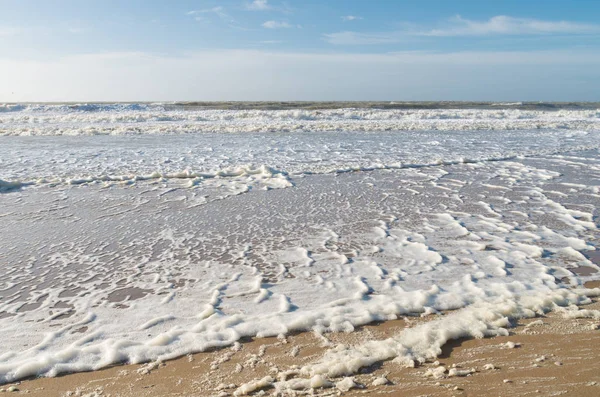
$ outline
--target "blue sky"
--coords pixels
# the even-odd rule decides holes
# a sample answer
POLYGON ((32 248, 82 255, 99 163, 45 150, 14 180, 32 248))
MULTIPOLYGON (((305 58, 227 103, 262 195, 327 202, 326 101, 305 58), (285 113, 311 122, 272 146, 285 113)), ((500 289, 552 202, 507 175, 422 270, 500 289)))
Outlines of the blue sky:
POLYGON ((600 2, 596 0, 495 1, 409 0, 282 1, 270 0, 126 1, 94 1, 0 0, 0 101, 165 100, 578 100, 600 100, 600 2))

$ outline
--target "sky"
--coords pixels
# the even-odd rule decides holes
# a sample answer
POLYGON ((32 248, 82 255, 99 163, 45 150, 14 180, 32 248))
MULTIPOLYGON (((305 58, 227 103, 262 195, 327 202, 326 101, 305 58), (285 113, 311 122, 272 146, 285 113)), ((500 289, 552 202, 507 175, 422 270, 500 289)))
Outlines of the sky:
POLYGON ((184 0, 178 1, 126 0, 0 0, 0 102, 38 101, 156 101, 231 100, 387 100, 600 101, 600 0, 326 0, 184 0))

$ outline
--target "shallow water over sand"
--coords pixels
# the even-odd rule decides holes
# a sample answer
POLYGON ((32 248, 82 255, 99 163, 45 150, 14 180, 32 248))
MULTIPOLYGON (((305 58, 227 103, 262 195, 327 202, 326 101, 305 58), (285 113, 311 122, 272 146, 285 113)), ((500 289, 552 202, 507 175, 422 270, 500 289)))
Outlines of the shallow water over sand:
POLYGON ((435 358, 448 339, 504 334, 512 318, 529 317, 566 306, 570 316, 594 315, 569 305, 584 303, 600 291, 581 288, 584 282, 600 279, 596 253, 600 181, 600 115, 594 104, 421 104, 369 104, 362 108, 283 104, 78 104, 19 104, 0 107, 0 269, 4 276, 0 281, 0 383, 25 377, 95 369, 115 363, 161 360, 234 343, 244 337, 276 336, 295 331, 351 331, 358 325, 411 314, 426 315, 457 309, 424 327, 363 350, 342 350, 326 355, 324 361, 302 369, 302 376, 335 376, 356 371, 373 360, 393 360, 406 366, 435 358))
MULTIPOLYGON (((589 258, 598 240, 597 210, 600 199, 600 155, 595 150, 505 160, 327 174, 285 174, 285 186, 274 186, 270 178, 254 178, 250 175, 218 176, 190 185, 188 179, 159 178, 129 182, 94 181, 90 183, 26 186, 0 194, 1 233, 0 258, 5 276, 0 283, 0 333, 4 342, 0 356, 0 373, 4 381, 34 374, 51 375, 62 372, 93 369, 117 362, 138 362, 170 357, 232 343, 242 337, 276 335, 295 330, 348 331, 357 325, 410 313, 428 313, 485 304, 492 308, 516 307, 503 315, 525 315, 528 311, 549 310, 555 305, 585 302, 585 293, 563 288, 597 278, 598 272, 583 275, 574 269, 599 269, 589 258)), ((419 359, 417 349, 404 359, 419 359)), ((501 332, 491 322, 488 332, 501 332)))

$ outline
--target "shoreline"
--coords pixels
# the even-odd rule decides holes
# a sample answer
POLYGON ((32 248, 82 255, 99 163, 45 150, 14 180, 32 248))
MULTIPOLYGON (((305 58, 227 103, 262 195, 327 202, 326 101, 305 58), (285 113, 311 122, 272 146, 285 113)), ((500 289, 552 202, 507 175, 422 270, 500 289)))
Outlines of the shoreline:
MULTIPOLYGON (((574 393, 578 396, 596 396, 600 391, 600 362, 596 359, 600 351, 600 323, 598 319, 580 318, 564 318, 557 310, 542 316, 518 320, 514 327, 508 329, 510 335, 478 339, 454 339, 445 344, 437 361, 407 368, 387 360, 365 367, 349 379, 353 379, 355 386, 345 391, 345 385, 338 383, 337 387, 276 391, 272 387, 260 388, 247 395, 316 395, 320 396, 341 395, 347 396, 400 394, 404 396, 432 395, 450 396, 551 395, 560 389, 566 394, 574 393), (443 373, 435 369, 442 366, 446 369, 443 373), (452 376, 451 369, 460 376, 452 376)), ((118 365, 90 372, 66 374, 53 378, 37 378, 0 386, 0 390, 8 390, 12 386, 31 396, 85 396, 89 397, 110 396, 233 396, 244 395, 242 385, 316 361, 327 351, 339 346, 356 345, 367 341, 385 339, 407 328, 427 322, 439 316, 411 317, 362 326, 349 333, 330 333, 319 335, 312 332, 295 333, 284 338, 257 338, 220 349, 188 355, 161 363, 131 364, 118 365)), ((596 297, 591 304, 582 306, 586 309, 600 310, 600 300, 596 297)), ((585 282, 585 288, 600 288, 600 281, 585 282)), ((341 377, 332 380, 340 382, 347 378, 341 377)))
MULTIPOLYGON (((30 394, 45 395, 132 395, 240 395, 264 385, 267 394, 300 395, 311 393, 311 385, 334 384, 317 392, 328 396, 349 388, 350 393, 390 390, 405 393, 408 384, 418 396, 423 385, 435 386, 452 373, 477 369, 468 379, 487 372, 486 365, 517 369, 520 359, 512 363, 455 361, 457 350, 479 340, 453 338, 504 335, 482 343, 497 353, 506 342, 525 343, 510 338, 520 332, 507 329, 509 319, 530 318, 538 312, 543 326, 547 316, 550 332, 558 347, 595 337, 600 311, 593 313, 594 321, 575 319, 588 313, 558 309, 557 315, 543 315, 559 306, 587 304, 600 293, 577 288, 584 281, 597 277, 596 232, 597 189, 592 157, 545 158, 487 164, 472 164, 402 172, 352 173, 299 180, 293 189, 256 189, 208 202, 205 196, 197 203, 199 193, 223 193, 204 184, 197 189, 176 189, 165 183, 152 190, 100 189, 31 190, 34 194, 0 196, 31 218, 14 211, 3 218, 19 227, 4 243, 15 265, 30 251, 19 241, 38 241, 39 268, 50 270, 39 283, 28 283, 32 295, 20 297, 22 285, 10 285, 5 295, 15 294, 8 305, 19 317, 2 321, 5 347, 14 341, 27 349, 11 349, 3 364, 7 380, 21 379, 28 375, 97 369, 111 363, 162 358, 164 363, 118 366, 95 372, 26 381, 16 387, 30 394), (68 266, 69 283, 45 286, 45 280, 62 279, 65 261, 51 257, 56 250, 30 234, 29 224, 41 225, 36 212, 55 199, 61 206, 42 218, 56 230, 64 230, 65 247, 59 250, 74 264, 88 264, 89 255, 103 259, 84 269, 68 266), (357 332, 319 335, 308 332, 235 344, 243 336, 285 334, 291 329, 357 332), (60 317, 90 307, 95 309, 85 324, 60 317), (185 353, 217 345, 232 347, 181 357, 185 353), (50 347, 40 344, 37 335, 57 338, 50 347), (404 320, 361 326, 373 321, 405 316, 404 320), (306 227, 326 224, 325 232, 304 232, 306 227), (383 374, 396 386, 372 388, 373 382, 386 384, 383 374), (434 371, 435 383, 422 376, 428 370, 434 371), (319 317, 307 317, 304 308, 313 308, 319 317), (415 369, 404 369, 409 362, 423 363, 415 369), (351 302, 345 307, 326 305, 332 302, 351 302), (113 232, 123 229, 136 241, 113 232), (164 224, 177 227, 165 235, 164 224), (351 389, 355 381, 365 389, 351 389), (75 236, 71 221, 79 225, 75 236), (439 360, 445 368, 431 365, 439 360)), ((27 266, 15 266, 13 281, 28 280, 27 266)), ((539 348, 548 345, 548 337, 526 342, 539 348)), ((574 350, 565 357, 581 357, 581 350, 574 350)), ((515 377, 508 372, 501 380, 515 377)), ((525 328, 529 320, 518 321, 525 328)))

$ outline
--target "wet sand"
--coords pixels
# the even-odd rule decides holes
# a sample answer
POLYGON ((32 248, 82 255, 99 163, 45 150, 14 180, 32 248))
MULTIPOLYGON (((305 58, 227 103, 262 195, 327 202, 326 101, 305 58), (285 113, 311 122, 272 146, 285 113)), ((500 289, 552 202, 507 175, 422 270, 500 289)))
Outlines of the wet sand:
MULTIPOLYGON (((362 370, 360 374, 353 377, 357 387, 345 392, 335 388, 307 390, 287 393, 281 395, 358 396, 362 395, 415 396, 524 396, 528 395, 551 396, 557 395, 600 396, 600 321, 596 319, 566 319, 557 311, 542 317, 520 320, 506 337, 466 340, 455 340, 445 345, 437 363, 429 363, 413 368, 405 368, 389 361, 378 363, 362 370), (427 371, 443 365, 447 370, 440 379, 425 375, 427 371), (453 368, 476 371, 466 376, 449 376, 448 371, 453 368), (390 382, 386 385, 373 386, 374 380, 383 377, 390 382)), ((18 393, 34 396, 230 396, 244 383, 318 360, 326 351, 340 344, 359 344, 368 340, 383 339, 436 317, 429 316, 424 318, 413 317, 362 327, 351 333, 334 333, 321 336, 311 333, 301 333, 289 336, 285 339, 269 338, 249 340, 229 348, 190 355, 169 362, 118 366, 94 372, 71 374, 54 378, 42 378, 1 386, 5 391, 12 385, 18 388, 18 393)), ((584 309, 600 310, 600 302, 596 299, 584 309)), ((251 395, 274 395, 274 390, 266 388, 251 395)), ((587 288, 600 288, 600 281, 586 283, 587 288)))

